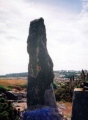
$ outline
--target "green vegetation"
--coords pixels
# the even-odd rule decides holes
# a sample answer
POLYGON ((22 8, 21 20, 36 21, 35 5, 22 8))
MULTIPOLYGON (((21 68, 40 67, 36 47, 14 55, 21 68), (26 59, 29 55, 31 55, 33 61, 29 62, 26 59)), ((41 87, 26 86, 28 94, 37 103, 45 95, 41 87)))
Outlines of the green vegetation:
POLYGON ((55 90, 55 96, 57 101, 64 101, 71 102, 72 100, 72 96, 70 91, 69 90, 69 83, 61 83, 59 87, 55 90))
POLYGON ((54 80, 53 84, 53 88, 56 89, 58 88, 58 85, 54 80))
POLYGON ((27 88, 27 84, 23 84, 21 85, 12 85, 14 86, 9 85, 8 88, 9 89, 13 89, 14 88, 20 91, 23 89, 26 89, 27 88))
POLYGON ((1 99, 0 97, 0 120, 19 120, 19 116, 17 114, 17 110, 15 109, 10 101, 6 100, 2 97, 1 99))
POLYGON ((21 84, 21 88, 27 88, 27 83, 22 85, 21 84))
POLYGON ((76 78, 80 77, 74 72, 69 72, 67 73, 66 73, 64 77, 67 78, 71 78, 69 77, 74 76, 76 78))
POLYGON ((8 89, 5 87, 1 85, 0 86, 0 93, 5 93, 8 89))

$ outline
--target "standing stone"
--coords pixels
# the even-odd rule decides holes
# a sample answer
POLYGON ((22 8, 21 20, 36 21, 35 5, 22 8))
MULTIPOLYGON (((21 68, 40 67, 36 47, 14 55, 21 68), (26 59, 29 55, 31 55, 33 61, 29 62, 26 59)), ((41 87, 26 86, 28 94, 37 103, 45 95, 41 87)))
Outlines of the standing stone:
POLYGON ((82 70, 81 74, 81 78, 82 82, 85 82, 85 78, 86 76, 84 70, 82 70))
POLYGON ((72 112, 72 116, 71 120, 88 120, 88 91, 83 91, 83 89, 81 88, 76 88, 74 89, 73 102, 72 112))
POLYGON ((70 77, 70 79, 69 86, 70 84, 69 90, 71 97, 73 96, 74 86, 74 75, 70 77))
POLYGON ((28 80, 27 97, 27 103, 28 109, 35 109, 36 107, 43 106, 56 107, 56 102, 55 97, 53 91, 53 87, 52 85, 54 77, 53 68, 53 64, 52 60, 49 55, 47 49, 47 44, 46 31, 43 18, 40 18, 35 20, 30 23, 29 34, 27 41, 27 49, 29 56, 28 74, 28 80))

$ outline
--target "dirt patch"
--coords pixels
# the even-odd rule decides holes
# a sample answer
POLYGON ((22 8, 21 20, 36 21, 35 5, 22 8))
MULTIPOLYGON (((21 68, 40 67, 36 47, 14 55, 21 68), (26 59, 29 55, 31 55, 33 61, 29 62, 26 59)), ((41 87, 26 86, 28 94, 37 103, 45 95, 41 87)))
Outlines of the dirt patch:
POLYGON ((70 102, 58 102, 57 105, 58 105, 58 109, 62 111, 62 114, 68 118, 71 118, 72 110, 72 103, 70 102))

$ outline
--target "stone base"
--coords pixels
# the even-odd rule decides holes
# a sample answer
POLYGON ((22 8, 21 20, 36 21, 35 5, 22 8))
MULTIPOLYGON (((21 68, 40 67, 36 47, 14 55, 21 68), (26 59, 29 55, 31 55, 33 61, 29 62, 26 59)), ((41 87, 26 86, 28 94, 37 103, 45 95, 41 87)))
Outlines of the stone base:
POLYGON ((74 91, 73 98, 73 102, 72 115, 72 119, 70 120, 88 120, 88 91, 83 91, 83 89, 75 89, 74 91))
POLYGON ((57 109, 48 107, 44 107, 46 108, 42 108, 37 110, 30 111, 26 111, 23 115, 23 120, 63 120, 61 115, 58 113, 57 109))

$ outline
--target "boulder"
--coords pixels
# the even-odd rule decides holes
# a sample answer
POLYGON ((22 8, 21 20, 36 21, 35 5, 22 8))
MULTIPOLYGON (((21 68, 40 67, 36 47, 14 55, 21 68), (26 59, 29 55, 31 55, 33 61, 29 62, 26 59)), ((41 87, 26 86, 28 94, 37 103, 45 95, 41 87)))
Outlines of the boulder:
POLYGON ((17 94, 16 96, 12 91, 7 91, 6 94, 8 100, 17 100, 18 98, 17 94))

